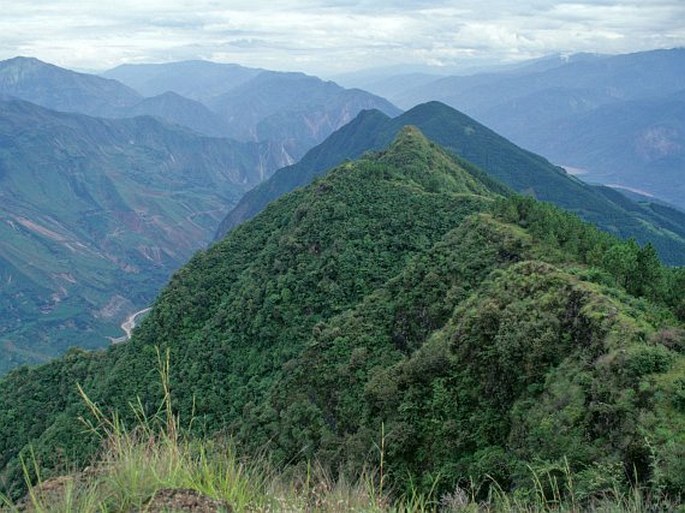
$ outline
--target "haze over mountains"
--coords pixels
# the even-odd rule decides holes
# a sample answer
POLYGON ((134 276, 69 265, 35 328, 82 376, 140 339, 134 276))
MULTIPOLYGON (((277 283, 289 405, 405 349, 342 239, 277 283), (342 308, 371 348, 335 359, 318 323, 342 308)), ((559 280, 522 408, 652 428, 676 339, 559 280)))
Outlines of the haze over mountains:
POLYGON ((284 165, 295 162, 308 149, 322 140, 331 132, 348 122, 362 109, 377 108, 391 115, 401 112, 386 100, 360 90, 347 90, 333 83, 300 73, 282 73, 197 61, 164 65, 133 65, 120 67, 104 74, 141 87, 142 91, 138 92, 118 80, 71 71, 30 58, 17 57, 0 63, 0 93, 23 99, 54 110, 84 113, 92 116, 121 118, 142 115, 153 115, 172 123, 187 126, 206 135, 229 137, 243 141, 270 142, 284 165), (167 80, 168 75, 179 77, 175 80, 167 80))
POLYGON ((583 179, 637 190, 684 208, 685 130, 683 118, 685 82, 685 48, 669 50, 659 50, 614 56, 583 54, 568 57, 543 59, 509 69, 463 76, 433 77, 425 75, 395 76, 381 80, 360 82, 372 91, 385 96, 404 109, 431 100, 439 100, 469 115, 519 145, 544 156, 557 165, 562 165, 582 174, 583 179))
MULTIPOLYGON (((300 73, 284 73, 202 61, 190 61, 169 64, 133 65, 122 65, 103 74, 107 77, 114 78, 148 96, 174 93, 198 102, 205 107, 200 113, 210 124, 206 131, 243 141, 271 141, 279 143, 292 162, 298 160, 306 150, 323 140, 330 133, 350 121, 361 109, 376 108, 390 115, 398 115, 401 111, 386 100, 363 91, 345 89, 334 83, 300 73)), ((172 104, 169 111, 177 108, 172 104)))

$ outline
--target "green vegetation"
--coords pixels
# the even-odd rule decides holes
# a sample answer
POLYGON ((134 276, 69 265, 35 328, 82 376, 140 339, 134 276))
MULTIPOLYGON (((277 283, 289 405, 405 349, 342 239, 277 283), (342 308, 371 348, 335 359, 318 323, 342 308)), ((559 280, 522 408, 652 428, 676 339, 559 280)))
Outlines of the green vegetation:
MULTIPOLYGON (((0 384, 0 481, 5 492, 16 499, 24 493, 24 461, 37 460, 36 468, 44 478, 91 463, 101 441, 91 432, 85 433, 77 418, 90 415, 77 390, 77 382, 106 419, 115 416, 128 427, 155 415, 161 401, 171 399, 174 414, 193 421, 181 431, 190 448, 230 439, 237 451, 286 476, 304 476, 316 464, 333 483, 374 482, 377 489, 358 508, 372 510, 387 493, 390 506, 401 499, 422 501, 430 511, 444 498, 457 510, 490 501, 494 510, 597 507, 603 498, 613 497, 615 507, 640 511, 644 500, 677 504, 685 486, 685 356, 681 271, 661 267, 652 247, 617 239, 548 204, 510 194, 506 188, 481 179, 483 172, 452 157, 412 128, 405 128, 389 149, 340 166, 309 186, 284 196, 177 272, 129 343, 98 353, 75 351, 42 367, 13 371, 0 384), (156 371, 158 346, 171 357, 168 387, 160 385, 156 371)), ((162 480, 135 499, 147 499, 162 480)))
MULTIPOLYGON (((220 438, 202 441, 185 436, 180 417, 173 415, 169 385, 169 352, 163 361, 158 354, 163 400, 154 416, 146 416, 140 404, 131 407, 138 421, 133 429, 127 428, 117 416, 108 417, 85 394, 81 394, 90 414, 82 422, 101 442, 97 463, 82 471, 45 480, 38 477, 19 502, 0 494, 0 511, 11 513, 28 510, 43 513, 97 513, 131 511, 186 511, 191 503, 197 511, 270 512, 277 511, 335 513, 352 511, 373 513, 456 512, 575 512, 581 508, 585 511, 637 513, 675 509, 676 504, 639 486, 625 493, 616 485, 599 496, 588 498, 578 491, 569 467, 537 472, 530 470, 530 476, 535 485, 533 494, 521 495, 507 493, 490 478, 479 484, 473 481, 441 495, 433 488, 426 496, 414 490, 399 496, 388 486, 384 465, 375 470, 366 470, 351 481, 343 473, 336 477, 315 462, 301 472, 280 472, 264 457, 239 458, 231 441, 220 438), (490 487, 487 496, 478 500, 483 487, 490 487)), ((24 461, 25 476, 37 471, 36 459, 24 461)), ((383 437, 377 447, 381 462, 387 448, 383 437)))
POLYGON ((605 231, 623 238, 634 237, 641 245, 651 242, 664 262, 671 265, 685 265, 685 225, 682 212, 656 204, 635 202, 616 192, 604 187, 591 186, 569 175, 543 158, 521 148, 469 117, 439 102, 429 102, 415 107, 392 120, 378 111, 363 112, 351 123, 332 135, 324 142, 311 150, 296 164, 276 171, 272 177, 245 194, 219 227, 218 236, 223 236, 231 229, 260 212, 269 202, 294 189, 308 184, 316 177, 348 159, 359 158, 365 151, 385 148, 405 125, 416 125, 429 139, 488 173, 480 179, 488 182, 492 190, 497 190, 491 178, 501 181, 516 192, 551 202, 574 213, 605 231))

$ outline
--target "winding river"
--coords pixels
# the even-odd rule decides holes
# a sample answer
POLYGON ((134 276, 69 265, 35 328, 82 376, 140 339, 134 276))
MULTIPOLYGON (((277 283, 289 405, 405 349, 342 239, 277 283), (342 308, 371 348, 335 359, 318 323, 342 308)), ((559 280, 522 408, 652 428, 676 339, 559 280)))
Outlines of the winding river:
POLYGON ((152 307, 147 307, 128 316, 126 320, 121 324, 121 329, 125 332, 124 336, 116 338, 110 338, 111 342, 114 344, 122 343, 128 341, 130 338, 133 330, 137 324, 138 317, 143 315, 150 311, 152 307))

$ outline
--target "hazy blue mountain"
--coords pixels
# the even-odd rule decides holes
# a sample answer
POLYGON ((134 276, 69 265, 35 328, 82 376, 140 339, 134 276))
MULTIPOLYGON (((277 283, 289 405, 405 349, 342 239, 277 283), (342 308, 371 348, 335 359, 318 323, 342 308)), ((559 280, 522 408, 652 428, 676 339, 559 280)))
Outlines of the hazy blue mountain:
POLYGON ((264 70, 249 68, 234 64, 217 63, 206 61, 195 60, 160 64, 125 64, 104 72, 103 76, 120 81, 139 92, 142 96, 155 96, 170 91, 174 92, 191 99, 202 101, 215 97, 248 81, 264 70))
POLYGON ((383 73, 378 75, 374 74, 369 76, 353 74, 349 74, 342 77, 341 84, 347 86, 349 85, 363 89, 386 98, 401 97, 404 92, 430 84, 444 77, 445 76, 432 73, 425 73, 415 72, 411 73, 401 72, 393 68, 394 72, 390 74, 383 73))
POLYGON ((279 165, 268 157, 272 152, 268 145, 205 137, 146 117, 105 121, 78 114, 57 113, 24 101, 0 101, 0 373, 20 363, 44 361, 74 345, 92 348, 108 344, 107 336, 120 336, 119 325, 127 314, 148 304, 171 273, 211 239, 227 206, 279 165))
POLYGON ((222 136, 227 132, 227 128, 220 118, 201 103, 190 99, 173 92, 168 91, 145 99, 122 112, 120 116, 133 117, 141 115, 151 115, 179 125, 185 126, 205 135, 216 136, 222 136))
POLYGON ((221 123, 209 109, 200 103, 171 92, 162 93, 145 97, 118 81, 90 74, 76 72, 46 63, 34 58, 19 57, 0 62, 0 92, 5 98, 12 97, 24 100, 56 111, 80 113, 98 117, 115 118, 135 117, 141 115, 151 115, 172 123, 183 125, 206 135, 219 136, 224 131, 221 123))
POLYGON ((543 125, 534 126, 518 137, 530 148, 543 152, 555 161, 579 170, 583 179, 617 186, 659 197, 685 210, 685 99, 682 94, 669 97, 621 102, 601 106, 586 113, 571 116, 551 126, 543 125))
POLYGON ((516 143, 540 154, 560 165, 585 169, 588 179, 634 188, 671 202, 680 207, 685 207, 681 186, 684 169, 682 151, 682 107, 676 103, 683 100, 685 85, 685 48, 611 56, 582 55, 530 63, 511 70, 467 76, 453 76, 407 88, 388 97, 398 105, 406 107, 431 100, 442 101, 472 116, 516 143))
POLYGON ((325 142, 313 149, 297 164, 276 171, 271 178, 247 193, 221 223, 217 237, 221 237, 235 226, 252 217, 280 195, 308 183, 334 165, 359 156, 366 151, 384 148, 403 126, 410 124, 418 127, 428 137, 517 191, 561 206, 608 231, 624 237, 636 237, 640 242, 652 241, 665 261, 674 264, 685 264, 685 226, 677 221, 677 211, 648 204, 638 204, 617 193, 618 198, 610 196, 602 189, 588 185, 541 157, 522 149, 471 118, 440 102, 431 102, 416 107, 395 118, 390 118, 379 112, 363 112, 351 123, 330 136, 325 142))
POLYGON ((0 94, 27 100, 51 109, 111 118, 123 118, 141 115, 151 115, 172 123, 190 128, 204 135, 226 137, 244 141, 263 142, 271 153, 264 158, 268 161, 275 160, 282 166, 295 162, 309 149, 352 119, 363 109, 376 108, 393 116, 401 112, 386 100, 361 90, 352 90, 300 73, 285 73, 246 68, 234 65, 197 61, 152 65, 128 65, 113 69, 105 75, 120 78, 140 88, 142 95, 114 79, 74 72, 33 59, 22 57, 0 62, 0 94))
POLYGON ((28 101, 58 111, 78 112, 91 115, 109 117, 117 114, 120 110, 129 108, 141 101, 142 97, 133 90, 119 82, 94 75, 70 71, 38 60, 34 58, 18 57, 0 62, 0 93, 28 101))
POLYGON ((346 89, 335 83, 301 73, 278 72, 247 68, 235 65, 198 61, 189 61, 178 63, 122 66, 106 72, 105 76, 118 79, 146 95, 171 91, 201 102, 210 109, 222 127, 222 135, 245 141, 275 141, 294 163, 309 149, 323 140, 335 130, 352 120, 361 110, 374 108, 393 116, 402 112, 386 100, 359 89, 346 89))
POLYGON ((685 49, 653 51, 585 59, 572 59, 565 64, 540 71, 535 65, 531 70, 525 66, 508 72, 446 77, 390 99, 403 107, 433 99, 442 101, 472 115, 495 104, 506 104, 511 100, 538 92, 562 87, 569 90, 590 91, 594 94, 604 93, 605 102, 635 99, 672 94, 685 88, 685 49))
POLYGON ((409 91, 420 90, 425 86, 449 77, 470 77, 476 75, 499 75, 505 73, 510 75, 545 71, 574 62, 597 60, 605 56, 588 52, 568 55, 555 54, 517 63, 497 64, 463 67, 459 68, 439 66, 395 66, 374 68, 337 75, 332 78, 337 82, 346 87, 357 87, 397 102, 398 105, 406 103, 405 108, 411 108, 415 104, 411 102, 405 102, 403 95, 409 91))
POLYGON ((208 105, 232 128, 226 134, 239 140, 273 140, 282 141, 294 160, 301 158, 305 151, 322 141, 335 130, 348 123, 362 110, 375 108, 389 115, 398 115, 401 111, 385 100, 360 90, 343 88, 333 82, 328 82, 300 73, 285 73, 263 72, 244 84, 209 101, 208 105))

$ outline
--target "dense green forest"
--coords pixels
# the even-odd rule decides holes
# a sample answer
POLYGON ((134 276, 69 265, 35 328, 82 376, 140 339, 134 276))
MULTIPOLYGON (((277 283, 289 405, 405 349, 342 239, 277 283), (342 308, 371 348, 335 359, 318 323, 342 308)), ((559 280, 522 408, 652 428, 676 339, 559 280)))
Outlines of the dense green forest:
POLYGON ((245 454, 267 454, 275 464, 294 468, 316 461, 336 472, 354 474, 381 465, 393 490, 446 491, 472 480, 523 493, 534 488, 533 476, 571 474, 583 498, 638 482, 653 492, 677 499, 685 487, 685 271, 662 266, 653 247, 615 238, 550 205, 517 195, 430 142, 416 129, 407 126, 389 148, 343 164, 307 187, 283 196, 177 272, 129 343, 92 353, 76 350, 42 367, 16 369, 0 382, 0 481, 2 490, 17 497, 23 490, 21 458, 35 457, 44 476, 91 462, 100 442, 78 419, 89 415, 77 391, 77 382, 105 413, 117 412, 123 422, 136 423, 131 402, 153 415, 163 395, 157 371, 157 348, 171 352, 171 401, 189 436, 232 439, 245 454))
POLYGON ((685 266, 685 218, 682 212, 666 205, 648 201, 633 201, 621 193, 608 187, 590 185, 568 174, 542 157, 521 148, 470 117, 440 102, 432 101, 415 107, 392 119, 378 111, 363 111, 350 123, 332 134, 321 144, 313 148, 297 163, 276 171, 273 176, 246 193, 222 222, 217 234, 221 238, 231 229, 258 213, 272 201, 295 188, 304 186, 346 160, 359 158, 366 151, 376 151, 387 147, 405 125, 415 125, 432 141, 487 172, 480 180, 487 181, 493 178, 500 181, 518 193, 553 203, 610 233, 623 238, 634 238, 641 244, 652 243, 663 261, 670 265, 685 266))

